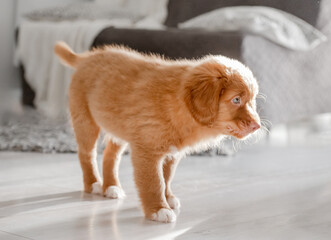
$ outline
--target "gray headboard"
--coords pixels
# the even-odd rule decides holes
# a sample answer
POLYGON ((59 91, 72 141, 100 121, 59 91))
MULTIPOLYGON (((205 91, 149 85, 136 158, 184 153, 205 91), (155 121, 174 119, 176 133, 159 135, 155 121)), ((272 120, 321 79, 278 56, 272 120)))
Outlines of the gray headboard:
POLYGON ((266 6, 275 8, 280 9, 287 12, 297 16, 302 19, 311 24, 315 26, 317 19, 321 0, 169 0, 168 7, 168 15, 166 20, 165 25, 169 27, 176 27, 178 23, 179 23, 199 15, 218 8, 243 5, 248 6, 266 6))

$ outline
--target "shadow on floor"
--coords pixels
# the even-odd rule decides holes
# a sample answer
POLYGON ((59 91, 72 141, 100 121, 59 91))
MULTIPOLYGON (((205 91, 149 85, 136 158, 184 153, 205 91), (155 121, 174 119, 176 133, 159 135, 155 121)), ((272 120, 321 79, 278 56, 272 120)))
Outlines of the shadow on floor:
POLYGON ((89 202, 91 201, 95 202, 96 201, 106 201, 107 199, 101 196, 85 193, 81 191, 72 192, 53 194, 43 195, 18 199, 11 200, 7 201, 0 201, 0 211, 1 213, 0 218, 33 210, 44 208, 52 207, 58 205, 68 204, 87 201, 89 202))

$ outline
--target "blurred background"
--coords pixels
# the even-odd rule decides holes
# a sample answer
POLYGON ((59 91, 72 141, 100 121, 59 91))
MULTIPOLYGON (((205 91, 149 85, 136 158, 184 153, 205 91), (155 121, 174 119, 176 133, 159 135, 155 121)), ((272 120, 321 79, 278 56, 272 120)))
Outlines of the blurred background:
MULTIPOLYGON (((245 143, 229 139, 221 147, 191 158, 180 169, 180 190, 185 193, 180 196, 193 210, 202 206, 189 200, 209 201, 202 212, 212 217, 204 219, 201 224, 192 220, 203 215, 183 213, 182 218, 191 225, 179 224, 172 230, 160 227, 150 237, 174 232, 176 236, 186 232, 180 239, 198 239, 209 234, 217 238, 226 232, 244 240, 247 232, 255 240, 264 235, 269 237, 263 239, 291 239, 295 236, 305 239, 330 239, 330 213, 331 151, 331 0, 56 0, 0 0, 0 29, 2 38, 0 44, 0 164, 3 186, 0 206, 4 211, 5 221, 16 223, 18 219, 9 216, 32 210, 45 210, 31 204, 46 200, 46 207, 54 207, 58 198, 71 200, 60 201, 60 205, 91 199, 71 191, 62 195, 65 183, 57 178, 58 168, 65 169, 62 178, 74 182, 75 190, 80 187, 80 174, 76 154, 76 145, 68 116, 67 93, 72 70, 61 65, 53 53, 53 45, 59 40, 67 42, 76 52, 82 52, 109 44, 121 44, 146 53, 157 53, 172 59, 186 58, 193 59, 209 54, 219 54, 240 60, 252 70, 260 85, 258 107, 265 129, 245 143), (245 225, 242 236, 237 231, 237 223, 249 216, 259 218, 271 232, 275 233, 274 238, 254 225, 254 220, 245 225), (35 184, 31 194, 17 179, 35 184), (285 219, 271 218, 270 222, 261 220, 264 216, 283 214, 285 219), (29 169, 32 163, 45 168, 39 172, 29 169), (66 164, 76 164, 74 173, 69 171, 66 164), (223 218, 224 214, 234 223, 229 227, 223 218), (190 178, 190 170, 201 177, 197 180, 190 178), (55 167, 54 174, 46 174, 50 165, 55 167), (62 194, 54 196, 48 192, 52 188, 62 194), (8 184, 22 190, 18 192, 4 186, 8 184), (210 175, 209 181, 204 174, 199 172, 204 168, 210 175), (284 228, 273 229, 273 220, 284 228), (196 195, 200 186, 204 189, 204 195, 196 195), (66 163, 55 164, 58 159, 66 159, 66 163), (313 230, 306 230, 311 222, 313 230), (222 185, 217 183, 221 174, 222 185), (48 185, 39 186, 41 180, 48 185), (39 196, 40 191, 49 195, 39 196), (191 181, 196 186, 191 189, 191 181), (220 202, 209 200, 218 198, 220 202)), ((115 226, 118 208, 114 207, 109 235, 119 239, 117 230, 130 239, 148 239, 146 233, 131 235, 119 226, 115 226)), ((13 228, 0 220, 0 229, 37 239, 32 237, 41 224, 36 220, 36 228, 13 228)), ((92 220, 98 217, 98 205, 91 204, 91 216, 79 220, 85 226, 96 226, 92 220)), ((137 220, 127 217, 141 213, 129 207, 137 208, 138 202, 126 202, 124 215, 135 225, 137 220)), ((68 225, 60 224, 51 228, 57 239, 68 237, 55 230, 68 225)), ((93 239, 93 235, 81 235, 82 239, 93 239)), ((69 225, 68 229, 76 229, 77 225, 69 225)), ((61 220, 61 214, 52 216, 61 220)), ((133 187, 130 182, 128 196, 133 187)), ((21 218, 22 222, 31 217, 21 218)), ((100 143, 99 152, 104 147, 100 143)), ((124 169, 132 169, 125 164, 124 169)), ((53 239, 48 235, 44 239, 53 239)))

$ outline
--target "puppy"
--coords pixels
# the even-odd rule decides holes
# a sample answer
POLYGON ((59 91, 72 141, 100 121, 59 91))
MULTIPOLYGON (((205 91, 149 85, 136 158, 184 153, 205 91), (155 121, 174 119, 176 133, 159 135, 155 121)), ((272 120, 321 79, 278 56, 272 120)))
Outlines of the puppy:
POLYGON ((207 56, 198 60, 182 60, 178 61, 166 60, 156 55, 145 55, 123 47, 111 46, 76 55, 63 41, 55 45, 55 52, 63 63, 75 69, 69 91, 69 101, 71 118, 78 146, 78 153, 83 173, 85 191, 89 193, 100 193, 111 198, 122 198, 124 194, 118 176, 118 171, 121 155, 127 145, 130 145, 134 176, 145 215, 148 219, 164 222, 173 222, 177 219, 174 211, 180 207, 180 203, 171 190, 171 184, 178 162, 186 153, 216 144, 226 136, 233 136, 241 140, 260 127, 260 119, 256 111, 256 98, 258 91, 258 84, 251 71, 239 62, 222 56, 207 56), (96 161, 96 143, 101 129, 110 136, 103 155, 103 184, 99 176, 96 161))

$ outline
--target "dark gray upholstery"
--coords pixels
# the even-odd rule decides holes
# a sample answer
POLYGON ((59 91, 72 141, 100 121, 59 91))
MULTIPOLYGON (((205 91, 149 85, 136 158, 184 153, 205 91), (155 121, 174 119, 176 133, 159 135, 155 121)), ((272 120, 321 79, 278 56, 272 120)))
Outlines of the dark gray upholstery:
POLYGON ((98 35, 93 44, 93 47, 100 46, 107 44, 123 44, 141 52, 149 53, 149 52, 161 54, 169 58, 194 58, 203 56, 212 53, 225 55, 234 58, 240 58, 241 35, 234 33, 210 32, 199 30, 189 30, 185 31, 177 29, 159 30, 127 29, 106 28, 98 35))

